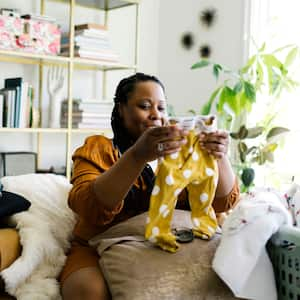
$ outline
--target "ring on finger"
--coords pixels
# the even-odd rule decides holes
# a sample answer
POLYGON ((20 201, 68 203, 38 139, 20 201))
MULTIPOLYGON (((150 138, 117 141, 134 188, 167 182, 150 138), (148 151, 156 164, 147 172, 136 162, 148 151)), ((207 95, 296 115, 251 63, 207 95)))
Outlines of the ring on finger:
POLYGON ((160 142, 157 144, 157 148, 158 152, 162 152, 164 149, 164 144, 160 142))

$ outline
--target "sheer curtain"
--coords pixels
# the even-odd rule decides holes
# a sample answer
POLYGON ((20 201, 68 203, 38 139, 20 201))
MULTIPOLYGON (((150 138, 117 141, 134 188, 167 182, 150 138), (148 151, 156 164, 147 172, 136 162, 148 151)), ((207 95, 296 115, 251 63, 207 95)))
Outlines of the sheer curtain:
MULTIPOLYGON (((247 47, 245 53, 248 57, 255 52, 256 47, 260 47, 265 41, 267 46, 267 50, 272 50, 286 45, 293 44, 300 46, 300 18, 299 14, 300 8, 300 1, 290 0, 248 0, 247 4, 248 12, 248 24, 245 31, 245 39, 247 47)), ((280 105, 274 123, 275 125, 289 128, 291 131, 287 135, 283 144, 275 153, 275 162, 272 166, 266 167, 264 171, 257 179, 259 184, 275 184, 279 186, 286 184, 294 177, 296 182, 300 183, 300 87, 292 91, 282 93, 279 100, 280 105)), ((257 104, 254 109, 251 121, 253 123, 259 122, 263 115, 267 113, 271 106, 273 99, 262 95, 257 97, 257 104)), ((300 63, 298 58, 296 67, 292 70, 293 78, 300 82, 300 63)))

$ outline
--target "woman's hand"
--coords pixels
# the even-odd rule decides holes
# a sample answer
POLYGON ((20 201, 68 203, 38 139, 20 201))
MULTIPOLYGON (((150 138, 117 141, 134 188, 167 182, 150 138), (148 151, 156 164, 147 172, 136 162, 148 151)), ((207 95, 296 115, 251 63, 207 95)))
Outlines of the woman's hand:
POLYGON ((229 141, 229 134, 225 131, 217 130, 217 131, 209 133, 207 133, 201 132, 199 136, 199 141, 202 149, 206 150, 209 154, 213 155, 216 159, 222 159, 227 154, 229 141))
POLYGON ((188 132, 181 129, 175 126, 162 126, 160 127, 153 127, 148 129, 143 133, 132 147, 133 152, 134 150, 135 157, 137 160, 142 161, 146 163, 153 160, 157 159, 159 157, 179 151, 182 146, 187 142, 185 138, 188 132))

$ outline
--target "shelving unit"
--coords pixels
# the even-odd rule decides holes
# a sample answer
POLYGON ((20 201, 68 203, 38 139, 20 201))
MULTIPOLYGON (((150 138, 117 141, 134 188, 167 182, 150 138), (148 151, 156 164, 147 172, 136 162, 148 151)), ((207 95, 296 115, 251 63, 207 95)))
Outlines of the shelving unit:
POLYGON ((73 76, 74 70, 88 70, 103 71, 102 75, 103 81, 102 85, 103 89, 102 96, 106 100, 107 72, 121 70, 131 70, 136 73, 138 62, 138 36, 139 0, 77 0, 75 3, 75 0, 40 0, 40 15, 45 14, 45 2, 58 2, 69 3, 70 52, 68 56, 56 56, 35 54, 16 51, 10 51, 0 50, 0 62, 4 62, 22 64, 30 64, 37 65, 39 69, 39 85, 37 93, 41 108, 42 104, 44 66, 49 66, 58 65, 67 68, 68 106, 68 122, 67 128, 0 128, 0 133, 33 133, 37 135, 37 156, 38 168, 40 163, 42 154, 41 146, 42 134, 60 133, 66 135, 66 175, 70 179, 71 171, 71 160, 72 152, 71 148, 72 140, 72 134, 80 133, 89 134, 99 134, 108 135, 112 132, 108 129, 78 129, 72 128, 72 110, 73 98, 77 98, 73 93, 73 76), (130 65, 119 63, 110 63, 89 59, 77 57, 74 56, 74 26, 75 6, 103 10, 104 14, 104 25, 108 25, 109 11, 117 9, 121 9, 128 6, 135 6, 135 27, 134 63, 130 65))

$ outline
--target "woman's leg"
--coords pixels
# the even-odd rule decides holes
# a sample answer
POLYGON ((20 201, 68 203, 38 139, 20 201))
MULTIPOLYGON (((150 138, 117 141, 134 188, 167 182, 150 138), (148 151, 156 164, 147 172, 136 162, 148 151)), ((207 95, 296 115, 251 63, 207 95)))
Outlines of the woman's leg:
POLYGON ((74 272, 67 277, 63 283, 62 288, 62 295, 64 300, 100 300, 107 300, 111 299, 111 297, 103 275, 101 271, 100 267, 85 267, 87 268, 82 268, 74 272))

